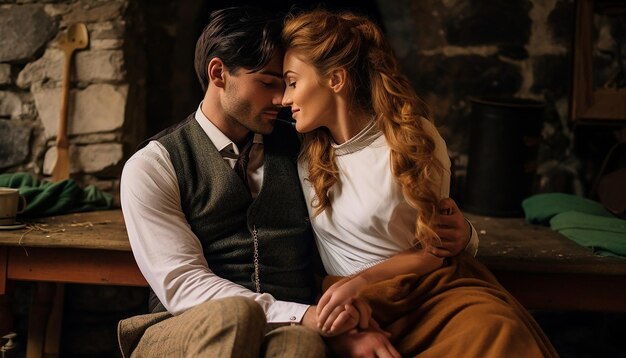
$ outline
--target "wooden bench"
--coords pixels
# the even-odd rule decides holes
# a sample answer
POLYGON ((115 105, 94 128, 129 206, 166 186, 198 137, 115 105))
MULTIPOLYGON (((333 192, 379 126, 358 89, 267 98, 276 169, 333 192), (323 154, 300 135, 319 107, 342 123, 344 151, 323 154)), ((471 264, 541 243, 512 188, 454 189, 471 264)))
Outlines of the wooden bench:
MULTIPOLYGON (((11 281, 34 281, 38 282, 29 320, 29 335, 27 345, 27 357, 55 356, 58 352, 63 291, 63 283, 148 286, 137 267, 131 252, 121 210, 106 211, 71 214, 37 220, 24 229, 0 232, 0 295, 5 294, 11 281)), ((596 255, 548 228, 530 225, 522 219, 505 219, 468 215, 481 236, 478 259, 487 265, 505 287, 529 309, 613 311, 626 313, 626 261, 596 255)), ((0 335, 11 328, 10 315, 5 302, 4 311, 0 309, 0 335)))

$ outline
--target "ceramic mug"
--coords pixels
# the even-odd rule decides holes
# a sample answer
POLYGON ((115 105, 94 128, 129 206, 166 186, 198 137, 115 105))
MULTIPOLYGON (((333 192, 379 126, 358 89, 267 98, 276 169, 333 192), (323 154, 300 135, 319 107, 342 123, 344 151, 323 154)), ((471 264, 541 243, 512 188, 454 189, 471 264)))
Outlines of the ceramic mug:
POLYGON ((19 194, 18 189, 5 187, 0 187, 0 225, 7 226, 16 224, 16 215, 24 211, 26 207, 26 201, 25 197, 19 194))

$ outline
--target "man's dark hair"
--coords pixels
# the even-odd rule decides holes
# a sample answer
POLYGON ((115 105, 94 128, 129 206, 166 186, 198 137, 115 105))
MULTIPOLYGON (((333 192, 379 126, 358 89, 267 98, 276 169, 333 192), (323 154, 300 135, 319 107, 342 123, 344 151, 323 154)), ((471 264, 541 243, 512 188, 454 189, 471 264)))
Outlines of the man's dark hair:
POLYGON ((195 70, 204 92, 208 86, 208 76, 207 69, 209 61, 216 57, 220 58, 230 71, 236 71, 241 67, 253 72, 259 71, 269 62, 276 51, 281 49, 280 40, 280 34, 282 27, 282 18, 258 8, 248 7, 231 7, 211 12, 209 23, 204 29, 196 44, 195 55, 195 70))

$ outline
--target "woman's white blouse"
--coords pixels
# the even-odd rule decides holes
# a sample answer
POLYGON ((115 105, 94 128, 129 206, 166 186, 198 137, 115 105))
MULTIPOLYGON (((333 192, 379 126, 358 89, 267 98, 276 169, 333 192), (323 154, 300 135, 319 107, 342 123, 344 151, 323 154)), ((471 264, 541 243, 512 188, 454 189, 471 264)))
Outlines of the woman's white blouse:
MULTIPOLYGON (((334 185, 330 191, 332 206, 315 217, 312 202, 315 194, 308 177, 307 163, 301 161, 299 165, 299 174, 308 208, 319 251, 326 270, 329 274, 344 276, 352 275, 376 264, 403 250, 408 249, 413 241, 417 211, 407 203, 402 193, 401 188, 392 175, 390 163, 390 149, 385 138, 373 121, 357 135, 341 145, 334 145, 339 173, 339 184, 334 185)), ((436 181, 442 185, 434 189, 441 198, 448 197, 450 182, 450 163, 445 142, 431 122, 423 119, 423 126, 436 142, 435 155, 444 168, 443 178, 436 181)), ((477 236, 472 229, 472 250, 477 244, 477 236)))

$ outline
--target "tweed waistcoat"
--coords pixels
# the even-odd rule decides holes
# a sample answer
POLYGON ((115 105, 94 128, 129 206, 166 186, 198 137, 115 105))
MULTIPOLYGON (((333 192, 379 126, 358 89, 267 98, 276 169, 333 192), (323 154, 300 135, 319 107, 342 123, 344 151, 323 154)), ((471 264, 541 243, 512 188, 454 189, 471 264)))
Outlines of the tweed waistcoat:
POLYGON ((219 276, 256 292, 253 235, 257 237, 259 291, 272 294, 276 299, 311 304, 315 295, 311 265, 313 252, 313 240, 306 206, 298 179, 296 162, 299 142, 293 128, 278 122, 273 133, 264 137, 264 170, 263 185, 256 199, 252 198, 244 183, 225 161, 192 114, 184 121, 152 138, 158 140, 167 150, 176 173, 180 192, 182 209, 193 231, 200 240, 209 268, 219 276))

